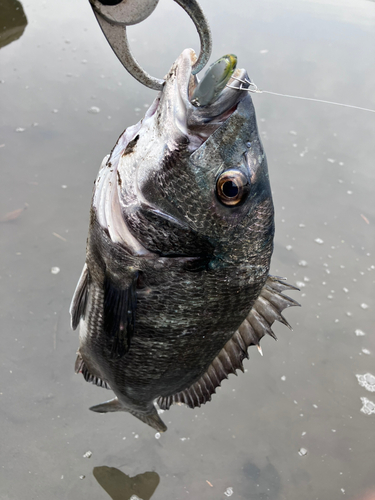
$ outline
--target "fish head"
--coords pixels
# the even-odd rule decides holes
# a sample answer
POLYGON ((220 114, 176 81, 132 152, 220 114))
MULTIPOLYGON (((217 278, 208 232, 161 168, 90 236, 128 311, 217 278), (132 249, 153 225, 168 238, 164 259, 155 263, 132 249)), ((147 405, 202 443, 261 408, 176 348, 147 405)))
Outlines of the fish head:
POLYGON ((245 70, 237 69, 225 86, 213 101, 203 106, 197 106, 192 103, 192 96, 197 93, 198 79, 190 73, 196 56, 193 50, 187 49, 178 58, 167 75, 163 89, 138 126, 132 132, 132 138, 118 156, 119 198, 124 219, 134 237, 146 248, 161 255, 198 255, 209 253, 222 261, 248 258, 272 247, 273 233, 273 207, 266 160, 256 123, 255 112, 250 94, 246 91, 249 79, 245 70))

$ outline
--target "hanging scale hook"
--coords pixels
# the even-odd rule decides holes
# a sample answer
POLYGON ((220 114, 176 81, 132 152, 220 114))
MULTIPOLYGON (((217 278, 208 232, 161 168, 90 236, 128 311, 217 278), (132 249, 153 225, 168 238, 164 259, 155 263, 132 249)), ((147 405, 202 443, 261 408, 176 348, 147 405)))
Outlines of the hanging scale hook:
MULTIPOLYGON (((154 10, 160 0, 89 0, 92 8, 104 34, 118 58, 129 73, 141 83, 150 88, 156 90, 161 90, 164 82, 164 80, 156 78, 150 75, 141 67, 132 54, 128 42, 126 30, 126 26, 137 24, 141 22, 149 16, 154 10)), ((205 66, 209 59, 211 53, 212 45, 211 33, 208 23, 200 6, 196 0, 173 0, 177 3, 184 9, 193 21, 200 37, 201 49, 197 60, 193 66, 192 73, 196 74, 205 66)))

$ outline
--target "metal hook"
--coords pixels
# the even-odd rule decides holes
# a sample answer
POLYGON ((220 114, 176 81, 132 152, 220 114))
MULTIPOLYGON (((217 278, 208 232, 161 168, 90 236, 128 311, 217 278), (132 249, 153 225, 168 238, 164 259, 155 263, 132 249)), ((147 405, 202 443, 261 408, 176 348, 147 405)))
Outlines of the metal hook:
POLYGON ((237 81, 240 82, 240 87, 235 87, 228 85, 226 85, 226 87, 238 90, 242 90, 247 91, 251 93, 262 93, 264 92, 260 89, 258 87, 251 79, 247 79, 243 80, 239 78, 232 76, 232 79, 237 81), (245 84, 249 86, 243 89, 242 84, 245 84))
MULTIPOLYGON (((153 77, 146 72, 139 64, 131 53, 127 37, 126 26, 139 23, 148 17, 156 7, 159 0, 89 0, 95 15, 107 40, 120 61, 128 72, 141 83, 150 88, 156 90, 161 90, 164 83, 164 80, 153 77)), ((186 11, 194 23, 200 38, 201 48, 199 56, 192 69, 192 73, 196 74, 205 66, 209 59, 212 47, 212 42, 210 29, 207 21, 201 8, 196 0, 173 0, 177 3, 186 11)))

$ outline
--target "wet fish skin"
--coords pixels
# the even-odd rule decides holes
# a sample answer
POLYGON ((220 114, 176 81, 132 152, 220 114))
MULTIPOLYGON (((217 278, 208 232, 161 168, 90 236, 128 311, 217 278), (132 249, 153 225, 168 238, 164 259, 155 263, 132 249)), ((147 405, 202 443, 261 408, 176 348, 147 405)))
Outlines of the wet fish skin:
POLYGON ((159 431, 167 430, 154 408, 154 400, 180 393, 198 381, 247 317, 267 280, 273 246, 274 224, 273 206, 265 155, 258 133, 252 100, 248 93, 227 89, 211 106, 196 108, 189 102, 189 93, 194 85, 191 80, 192 52, 184 51, 168 75, 163 91, 151 107, 142 123, 129 128, 120 138, 110 156, 104 160, 95 185, 91 213, 85 266, 74 296, 71 308, 73 329, 80 323, 80 344, 76 367, 89 381, 112 389, 117 398, 92 408, 96 412, 127 410, 159 431), (243 202, 235 206, 225 206, 218 198, 216 188, 217 179, 222 173, 232 169, 240 171, 248 180, 250 192, 243 202))

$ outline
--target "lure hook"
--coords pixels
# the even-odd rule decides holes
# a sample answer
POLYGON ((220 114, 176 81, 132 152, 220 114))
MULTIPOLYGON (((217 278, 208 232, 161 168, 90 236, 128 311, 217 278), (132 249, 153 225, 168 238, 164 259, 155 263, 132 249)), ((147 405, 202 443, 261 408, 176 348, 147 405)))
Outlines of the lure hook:
MULTIPOLYGON (((89 0, 97 20, 107 40, 118 58, 128 72, 142 84, 154 90, 161 90, 164 83, 163 79, 156 78, 150 75, 142 68, 134 57, 130 49, 126 31, 126 26, 137 24, 149 17, 158 4, 159 0, 89 0)), ((184 9, 193 21, 199 35, 201 47, 199 56, 192 69, 192 74, 197 74, 207 63, 211 54, 212 46, 212 41, 210 29, 206 18, 197 0, 173 0, 177 3, 184 9)))

